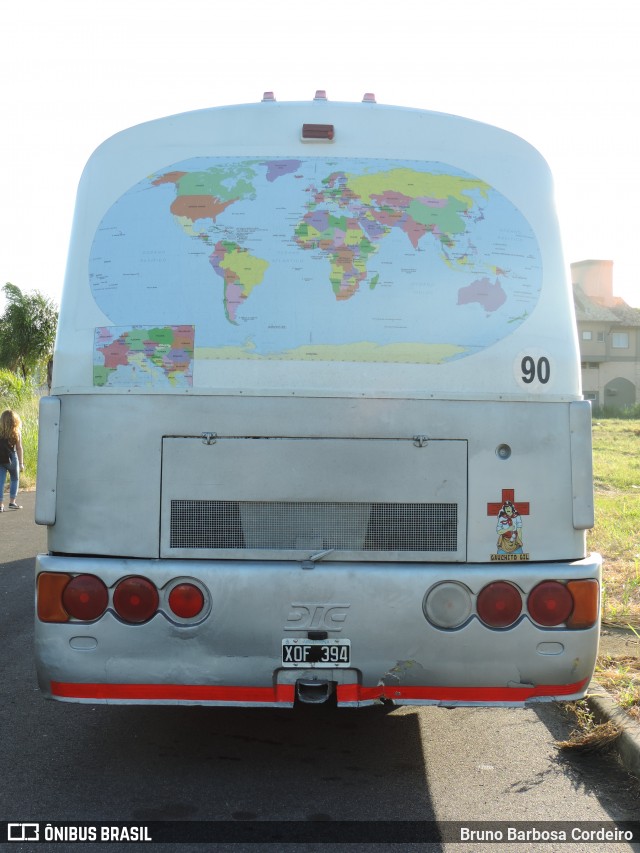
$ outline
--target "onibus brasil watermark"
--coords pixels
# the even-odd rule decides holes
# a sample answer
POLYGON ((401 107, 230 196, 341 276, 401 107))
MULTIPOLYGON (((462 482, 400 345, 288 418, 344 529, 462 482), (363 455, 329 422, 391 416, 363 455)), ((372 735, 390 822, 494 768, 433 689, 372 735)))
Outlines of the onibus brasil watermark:
POLYGON ((4 823, 4 830, 0 830, 0 841, 30 843, 44 842, 65 844, 81 842, 144 842, 180 844, 257 842, 262 843, 418 843, 423 842, 518 844, 529 843, 556 845, 562 843, 614 843, 627 844, 640 841, 640 821, 409 821, 397 820, 359 821, 319 820, 297 821, 152 821, 143 824, 126 821, 41 821, 4 823))

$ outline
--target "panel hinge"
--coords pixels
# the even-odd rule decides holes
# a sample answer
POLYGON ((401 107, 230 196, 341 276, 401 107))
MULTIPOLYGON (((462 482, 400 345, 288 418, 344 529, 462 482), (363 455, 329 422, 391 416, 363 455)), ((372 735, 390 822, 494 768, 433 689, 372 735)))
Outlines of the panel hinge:
POLYGON ((217 433, 213 432, 203 432, 201 436, 202 438, 202 443, 206 445, 211 445, 216 443, 217 437, 217 433))
POLYGON ((413 442, 416 447, 423 447, 427 446, 429 440, 426 435, 415 435, 413 438, 413 442))

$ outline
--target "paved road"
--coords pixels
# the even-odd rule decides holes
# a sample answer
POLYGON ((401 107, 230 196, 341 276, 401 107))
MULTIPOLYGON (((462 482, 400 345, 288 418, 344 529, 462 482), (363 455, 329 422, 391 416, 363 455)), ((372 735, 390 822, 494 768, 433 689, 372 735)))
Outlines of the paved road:
MULTIPOLYGON (((553 742, 568 735, 568 723, 557 705, 526 709, 370 709, 340 712, 306 708, 300 711, 69 705, 45 701, 38 692, 32 660, 33 556, 46 547, 45 531, 33 524, 34 494, 21 494, 24 511, 0 515, 0 586, 1 698, 0 819, 13 821, 118 820, 228 821, 252 827, 251 821, 296 821, 324 832, 330 822, 355 820, 386 833, 389 821, 502 821, 639 819, 640 786, 620 768, 614 757, 560 757, 553 742)), ((430 844, 403 843, 320 845, 308 838, 295 844, 145 845, 159 850, 300 851, 423 851, 556 850, 555 845, 430 844)), ((640 851, 640 845, 586 843, 562 845, 562 851, 640 851)), ((12 843, 8 850, 67 850, 67 845, 12 843)), ((126 850, 131 845, 111 844, 101 846, 68 845, 73 850, 126 850)))

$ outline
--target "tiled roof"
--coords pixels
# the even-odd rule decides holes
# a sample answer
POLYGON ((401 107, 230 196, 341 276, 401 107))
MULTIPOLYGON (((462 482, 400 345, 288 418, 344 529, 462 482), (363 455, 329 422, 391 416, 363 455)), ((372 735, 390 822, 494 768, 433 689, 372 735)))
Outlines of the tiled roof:
POLYGON ((616 316, 619 322, 626 326, 640 326, 640 309, 629 306, 626 302, 622 302, 611 309, 616 316))
POLYGON ((579 322, 592 321, 598 321, 612 323, 621 323, 621 318, 611 309, 597 304, 590 300, 584 292, 580 285, 574 283, 573 288, 576 317, 579 322))

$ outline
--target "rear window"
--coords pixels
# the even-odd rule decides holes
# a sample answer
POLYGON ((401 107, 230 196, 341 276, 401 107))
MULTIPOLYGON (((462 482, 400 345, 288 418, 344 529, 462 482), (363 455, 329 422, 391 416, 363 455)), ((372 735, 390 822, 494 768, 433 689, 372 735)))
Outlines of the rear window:
POLYGON ((440 364, 478 353, 512 333, 529 316, 538 301, 542 280, 541 250, 529 223, 509 199, 478 177, 441 162, 322 157, 258 158, 202 157, 171 164, 144 178, 120 197, 105 214, 94 237, 89 262, 90 292, 109 322, 94 330, 94 385, 154 384, 162 379, 176 386, 192 384, 193 359, 217 359, 440 364))

